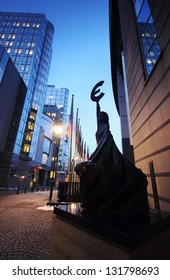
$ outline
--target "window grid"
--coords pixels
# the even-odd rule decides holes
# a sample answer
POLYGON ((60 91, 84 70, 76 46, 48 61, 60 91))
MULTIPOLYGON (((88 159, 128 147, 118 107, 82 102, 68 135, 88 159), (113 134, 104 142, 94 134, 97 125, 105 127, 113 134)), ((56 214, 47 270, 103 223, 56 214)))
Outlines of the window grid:
POLYGON ((133 0, 133 4, 136 16, 138 32, 140 40, 142 51, 144 64, 145 66, 146 74, 148 77, 151 73, 160 55, 161 51, 159 43, 157 37, 156 31, 148 2, 148 0, 133 0))

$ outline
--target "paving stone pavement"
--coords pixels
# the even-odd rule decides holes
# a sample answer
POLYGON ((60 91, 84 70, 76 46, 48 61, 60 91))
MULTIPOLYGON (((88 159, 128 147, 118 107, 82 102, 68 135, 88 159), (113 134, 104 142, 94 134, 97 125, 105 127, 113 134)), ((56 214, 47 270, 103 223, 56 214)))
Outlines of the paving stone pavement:
POLYGON ((47 209, 46 205, 48 201, 49 193, 48 191, 32 193, 22 193, 16 196, 16 193, 10 194, 4 191, 0 191, 0 260, 39 260, 48 259, 49 252, 50 248, 50 237, 52 225, 53 215, 53 207, 48 206, 47 209), (49 209, 50 207, 51 211, 44 211, 49 209))

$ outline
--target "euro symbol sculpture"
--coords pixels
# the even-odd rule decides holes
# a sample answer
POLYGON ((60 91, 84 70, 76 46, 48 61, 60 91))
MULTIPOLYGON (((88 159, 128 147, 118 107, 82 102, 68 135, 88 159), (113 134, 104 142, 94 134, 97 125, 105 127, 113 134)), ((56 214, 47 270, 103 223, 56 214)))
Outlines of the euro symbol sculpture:
POLYGON ((101 81, 97 83, 93 88, 91 92, 91 100, 95 102, 99 102, 99 100, 103 97, 105 93, 102 92, 98 95, 97 95, 100 91, 100 89, 96 89, 99 87, 103 85, 104 81, 101 81))

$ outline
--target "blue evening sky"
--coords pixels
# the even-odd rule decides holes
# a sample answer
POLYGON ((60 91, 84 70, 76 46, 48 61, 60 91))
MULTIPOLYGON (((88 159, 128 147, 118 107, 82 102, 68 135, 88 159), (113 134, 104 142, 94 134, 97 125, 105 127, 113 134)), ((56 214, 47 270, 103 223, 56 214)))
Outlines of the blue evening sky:
POLYGON ((100 102, 101 109, 109 114, 110 124, 110 129, 113 135, 119 149, 121 149, 120 122, 114 103, 111 80, 110 60, 109 37, 109 15, 108 0, 31 0, 27 1, 15 0, 0 0, 0 11, 20 12, 44 13, 47 19, 53 23, 55 30, 53 45, 53 53, 49 78, 49 84, 55 85, 56 88, 67 87, 70 93, 68 115, 70 112, 71 97, 74 93, 74 121, 76 117, 76 109, 79 108, 79 115, 83 138, 89 146, 91 153, 96 147, 95 133, 96 131, 96 104, 90 100, 90 94, 93 87, 99 81, 104 80, 105 82, 101 88, 105 95, 100 102))

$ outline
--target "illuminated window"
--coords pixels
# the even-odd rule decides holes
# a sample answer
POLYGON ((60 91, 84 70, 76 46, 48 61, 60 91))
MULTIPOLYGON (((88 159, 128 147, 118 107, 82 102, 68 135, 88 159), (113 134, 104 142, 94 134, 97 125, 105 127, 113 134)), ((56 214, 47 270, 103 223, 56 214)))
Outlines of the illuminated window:
POLYGON ((16 27, 20 26, 20 23, 19 22, 13 22, 13 26, 18 26, 16 27))
POLYGON ((31 112, 29 116, 29 118, 35 120, 36 118, 36 113, 35 112, 31 112))
POLYGON ((13 45, 13 42, 11 41, 6 41, 5 44, 7 47, 8 45, 11 46, 13 45))
POLYGON ((9 34, 8 37, 10 39, 15 39, 16 37, 17 36, 13 34, 9 34))
POLYGON ((158 41, 155 27, 153 19, 151 13, 149 5, 147 0, 133 0, 133 3, 137 21, 138 32, 141 44, 142 51, 144 64, 145 65, 146 75, 149 76, 153 69, 160 55, 161 51, 160 46, 158 41))
POLYGON ((33 50, 26 49, 25 54, 32 55, 33 54, 33 50))
POLYGON ((23 25, 25 27, 29 27, 30 25, 30 23, 28 23, 24 22, 23 25))
POLYGON ((50 171, 50 178, 55 178, 55 171, 50 171))
POLYGON ((40 27, 40 24, 38 23, 33 23, 33 27, 38 28, 40 27))
POLYGON ((27 128, 30 130, 34 130, 34 123, 30 122, 28 122, 27 128))
POLYGON ((53 162, 57 160, 57 157, 52 157, 52 160, 53 162))
POLYGON ((24 144, 23 148, 23 152, 29 152, 30 150, 30 145, 28 144, 24 144))
POLYGON ((32 139, 32 133, 27 133, 25 138, 27 141, 31 141, 32 139))

